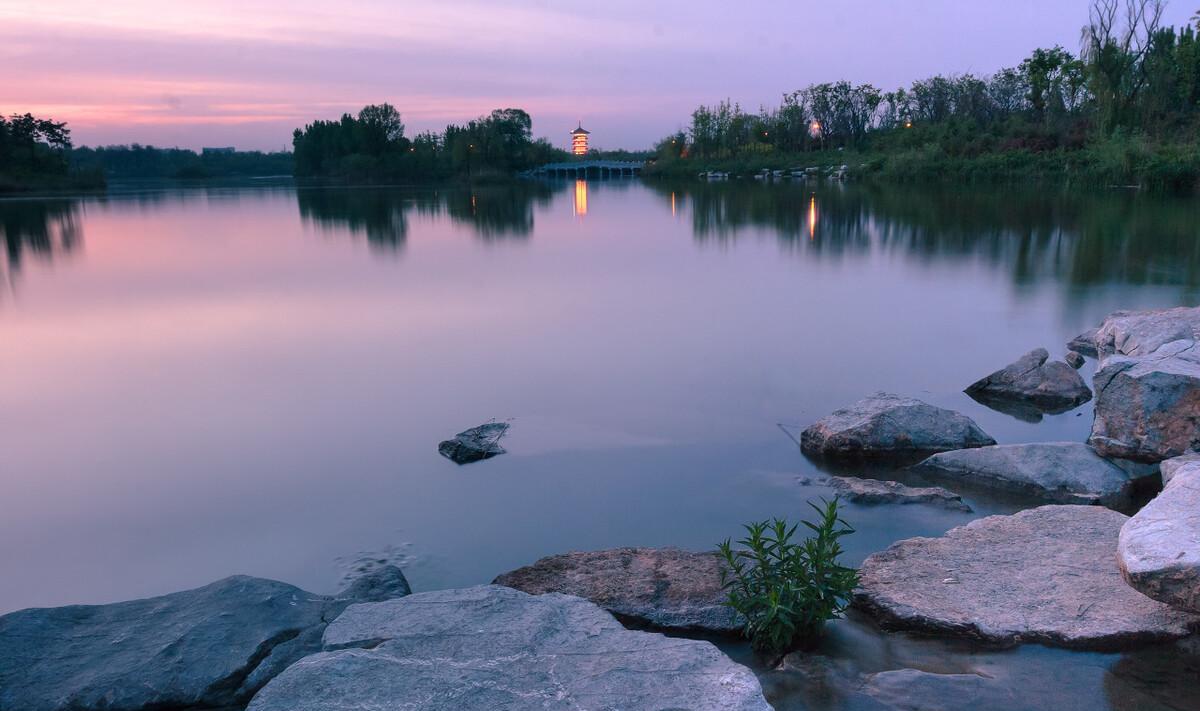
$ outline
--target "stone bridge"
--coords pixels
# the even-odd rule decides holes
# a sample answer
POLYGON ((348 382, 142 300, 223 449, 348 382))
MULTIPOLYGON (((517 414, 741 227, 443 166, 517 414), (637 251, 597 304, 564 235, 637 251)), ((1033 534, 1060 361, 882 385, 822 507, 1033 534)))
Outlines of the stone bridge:
POLYGON ((577 161, 546 164, 529 172, 537 176, 566 177, 585 178, 589 177, 598 178, 633 176, 639 175, 645 163, 625 161, 590 160, 577 161))

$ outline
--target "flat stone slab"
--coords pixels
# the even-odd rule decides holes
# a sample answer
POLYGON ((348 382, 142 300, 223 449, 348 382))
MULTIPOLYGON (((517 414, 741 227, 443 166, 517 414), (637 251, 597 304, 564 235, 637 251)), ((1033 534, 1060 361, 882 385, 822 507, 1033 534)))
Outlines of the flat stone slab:
POLYGON ((1163 345, 1147 355, 1112 355, 1105 358, 1093 379, 1097 393, 1093 426, 1089 441, 1102 455, 1155 463, 1200 449, 1200 348, 1193 340, 1179 340, 1163 345))
POLYGON ((1026 401, 1048 412, 1064 412, 1092 399, 1091 391, 1074 367, 1063 361, 1049 361, 1049 354, 1044 348, 1038 348, 1024 355, 1013 363, 977 381, 966 388, 965 392, 984 401, 993 398, 1026 401))
POLYGON ((698 553, 672 548, 620 548, 591 552, 573 552, 542 558, 533 564, 499 576, 492 582, 536 595, 555 592, 578 596, 587 599, 621 618, 664 629, 697 630, 725 634, 739 634, 744 624, 741 618, 723 602, 728 598, 721 586, 721 571, 724 566, 718 555, 710 552, 698 553))
POLYGON ((1092 336, 1092 341, 1099 356, 1119 355, 1136 356, 1149 355, 1168 343, 1179 340, 1200 340, 1200 307, 1179 307, 1170 309, 1115 312, 1109 315, 1092 336))
POLYGON ((953 411, 933 406, 916 399, 880 392, 850 406, 833 412, 803 431, 801 435, 801 447, 805 453, 816 456, 853 457, 878 457, 915 455, 996 444, 994 440, 969 418, 953 411))
POLYGON ((140 600, 110 604, 22 610, 0 617, 0 711, 129 711, 145 709, 208 708, 243 705, 262 685, 293 662, 321 648, 321 635, 327 622, 352 603, 409 594, 408 585, 399 570, 388 565, 357 581, 340 596, 316 595, 284 583, 245 576, 230 577, 196 589, 140 600))
POLYGON ((479 461, 506 453, 505 449, 498 442, 507 432, 510 424, 491 422, 460 432, 454 438, 440 442, 437 448, 440 454, 460 465, 479 461))
POLYGON ((1200 453, 1190 453, 1163 461, 1160 465, 1160 469, 1162 484, 1166 486, 1180 469, 1189 464, 1196 462, 1200 462, 1200 453))
POLYGON ((1147 596, 1178 609, 1200 612, 1200 461, 1191 461, 1179 467, 1161 493, 1126 522, 1120 531, 1118 555, 1122 574, 1132 587, 1147 596))
POLYGON ((425 711, 499 711, 605 709, 660 711, 668 709, 707 709, 735 711, 770 711, 754 673, 726 657, 711 643, 625 629, 612 615, 582 598, 552 593, 534 596, 503 586, 483 586, 418 594, 399 600, 352 606, 327 628, 324 639, 328 651, 303 658, 269 683, 252 700, 247 711, 362 711, 366 709, 421 709, 425 711))
POLYGON ((1103 507, 1049 505, 1008 516, 994 516, 976 520, 937 538, 915 538, 901 541, 867 558, 860 570, 860 585, 853 604, 875 617, 886 628, 967 638, 1002 646, 1030 643, 1081 649, 1120 650, 1135 644, 1180 639, 1200 629, 1200 615, 1179 611, 1138 593, 1125 583, 1116 564, 1117 537, 1127 517, 1103 507))
POLYGON ((913 471, 932 478, 1018 494, 1054 503, 1075 504, 1098 504, 1118 508, 1128 507, 1143 479, 1153 479, 1153 472, 1141 478, 1102 457, 1085 443, 1059 442, 991 446, 936 454, 913 467, 913 471))
POLYGON ((964 502, 961 496, 941 487, 910 487, 899 482, 851 477, 831 476, 826 482, 843 500, 864 505, 885 504, 930 504, 953 510, 968 512, 972 511, 971 507, 964 502))

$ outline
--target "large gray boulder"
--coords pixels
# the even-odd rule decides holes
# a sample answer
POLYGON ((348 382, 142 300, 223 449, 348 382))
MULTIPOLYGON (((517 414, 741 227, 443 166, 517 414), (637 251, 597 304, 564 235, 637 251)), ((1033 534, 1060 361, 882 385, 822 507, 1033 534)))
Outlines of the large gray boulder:
POLYGON ((940 487, 914 487, 905 485, 900 482, 852 477, 830 476, 826 483, 842 500, 865 505, 890 504, 929 504, 952 510, 967 512, 972 511, 971 507, 964 502, 961 496, 940 487))
POLYGON ((806 454, 839 457, 869 457, 908 456, 996 444, 994 440, 969 418, 958 413, 930 405, 919 400, 888 393, 879 392, 850 406, 831 413, 802 432, 801 447, 806 454))
POLYGON ((1149 354, 1129 355, 1110 355, 1104 359, 1094 378, 1097 396, 1092 432, 1089 441, 1102 455, 1156 463, 1200 448, 1200 351, 1195 340, 1179 340, 1162 345, 1149 354))
POLYGON ((326 631, 324 639, 327 651, 308 656, 275 678, 254 697, 247 711, 361 711, 365 709, 421 709, 425 711, 469 711, 610 709, 658 711, 669 709, 719 709, 733 711, 770 711, 754 673, 730 660, 709 642, 665 637, 660 634, 628 630, 603 609, 581 598, 553 593, 535 596, 498 585, 416 594, 403 599, 349 607, 326 631))
POLYGON ((542 558, 533 564, 498 576, 493 583, 536 595, 555 592, 586 598, 622 619, 665 629, 696 630, 724 634, 739 633, 745 622, 725 603, 727 596, 721 585, 721 575, 724 565, 718 555, 712 552, 698 553, 672 548, 619 548, 592 552, 573 552, 542 558))
POLYGON ((860 570, 860 587, 855 596, 855 605, 874 616, 887 628, 963 637, 999 645, 1032 643, 1083 649, 1123 649, 1131 645, 1182 638, 1200 629, 1200 615, 1179 611, 1136 592, 1123 581, 1115 561, 1118 536, 1127 516, 1101 507, 1049 505, 1008 516, 990 516, 951 530, 942 537, 905 539, 867 558, 860 570))
POLYGON ((1133 311, 1120 311, 1110 314, 1096 331, 1092 338, 1096 351, 1101 358, 1112 355, 1142 356, 1152 354, 1165 344, 1180 340, 1200 340, 1200 307, 1179 307, 1170 309, 1133 311))
POLYGON ((460 432, 454 438, 440 442, 438 448, 440 454, 460 465, 479 461, 506 453, 506 451, 499 443, 510 427, 506 422, 491 422, 460 432))
POLYGON ((1121 572, 1132 587, 1147 596, 1178 609, 1200 612, 1200 462, 1193 461, 1180 467, 1160 494, 1125 523, 1120 532, 1118 554, 1121 572))
POLYGON ((966 388, 965 392, 985 402, 990 399, 1003 399, 1026 401, 1047 412, 1063 412, 1090 400, 1092 393, 1076 369, 1062 361, 1049 361, 1049 354, 1044 348, 1038 348, 1024 355, 1013 363, 977 381, 966 388))
POLYGON ((935 454, 913 467, 913 472, 943 481, 1013 493, 1053 503, 1074 504, 1097 504, 1118 508, 1129 507, 1138 489, 1156 479, 1152 468, 1140 477, 1105 459, 1086 444, 1073 442, 1001 445, 935 454))
POLYGON ((409 586, 398 569, 388 566, 370 573, 371 580, 356 583, 342 596, 316 595, 284 583, 245 576, 230 577, 196 589, 122 603, 22 610, 0 617, 0 711, 119 711, 222 707, 243 704, 270 678, 298 659, 321 648, 320 637, 327 623, 351 603, 407 595, 409 586))

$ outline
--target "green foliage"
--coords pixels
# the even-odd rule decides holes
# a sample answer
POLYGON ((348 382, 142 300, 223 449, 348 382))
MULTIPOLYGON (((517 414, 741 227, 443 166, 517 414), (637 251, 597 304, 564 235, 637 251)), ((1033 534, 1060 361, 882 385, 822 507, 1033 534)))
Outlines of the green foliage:
POLYGON ((1196 27, 1161 27, 1163 0, 1094 0, 1079 57, 1060 47, 1035 50, 1016 67, 1003 69, 990 76, 937 75, 889 92, 846 82, 816 84, 784 95, 781 105, 753 114, 728 101, 696 109, 682 146, 676 136, 658 144, 655 163, 645 175, 692 175, 708 169, 743 174, 765 167, 772 169, 847 164, 851 169, 907 179, 1039 179, 1045 177, 1195 191, 1200 170, 1200 42, 1196 27), (832 148, 846 153, 831 160, 824 153, 832 148))
POLYGON ((815 534, 798 543, 792 541, 798 527, 780 519, 746 525, 747 537, 737 543, 745 548, 735 550, 728 539, 717 546, 728 568, 723 573, 723 585, 728 595, 728 604, 747 619, 745 633, 757 650, 768 653, 782 653, 815 637, 826 621, 839 617, 847 607, 858 579, 856 570, 838 564, 842 550, 839 538, 854 532, 839 516, 838 499, 820 505, 810 504, 819 515, 818 523, 801 522, 815 534))
POLYGON ((296 177, 329 177, 368 182, 443 179, 462 176, 474 179, 505 176, 548 162, 566 159, 566 154, 543 140, 531 140, 532 120, 524 110, 512 108, 498 109, 463 126, 450 125, 440 134, 425 132, 410 140, 404 136, 404 127, 397 109, 387 104, 366 107, 355 117, 345 113, 339 121, 316 121, 293 133, 296 177))
POLYGON ((68 158, 72 146, 69 131, 65 123, 36 117, 27 113, 22 115, 14 114, 7 118, 0 117, 0 191, 34 188, 90 187, 104 185, 102 176, 71 171, 68 158))

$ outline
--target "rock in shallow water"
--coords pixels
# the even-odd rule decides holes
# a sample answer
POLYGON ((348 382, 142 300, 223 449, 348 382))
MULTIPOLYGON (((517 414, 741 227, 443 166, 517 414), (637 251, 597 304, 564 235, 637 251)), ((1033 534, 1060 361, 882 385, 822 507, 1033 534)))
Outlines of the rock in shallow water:
POLYGON ((1200 307, 1180 307, 1172 309, 1132 311, 1120 311, 1110 314, 1092 336, 1099 358, 1111 355, 1141 356, 1153 353, 1166 344, 1179 340, 1200 340, 1200 307))
POLYGON ((809 455, 878 457, 915 455, 996 444, 994 440, 969 418, 955 412, 930 405, 916 399, 880 392, 849 407, 837 410, 801 432, 801 449, 809 455))
POLYGON ((1118 533, 1127 516, 1101 507, 1053 505, 1004 516, 987 517, 955 529, 938 538, 917 538, 901 541, 867 558, 860 570, 860 588, 855 594, 855 605, 876 617, 887 628, 969 638, 1005 646, 1028 642, 1073 648, 1122 649, 1134 644, 1180 638, 1200 629, 1200 616, 1179 611, 1139 594, 1123 582, 1115 561, 1118 533))
POLYGON ((1194 340, 1169 342, 1147 355, 1112 355, 1104 359, 1094 378, 1097 395, 1092 432, 1089 441, 1102 455, 1151 462, 1156 462, 1176 457, 1200 448, 1200 348, 1194 340))
POLYGON ((327 628, 324 641, 329 651, 305 657, 269 683, 251 702, 247 711, 360 711, 364 709, 407 709, 467 711, 610 709, 658 711, 668 709, 720 709, 732 711, 770 711, 754 673, 732 661, 710 643, 628 630, 602 609, 581 598, 553 593, 535 596, 501 586, 480 587, 424 593, 397 600, 353 606, 327 628))
POLYGON ((238 575, 195 589, 142 600, 110 604, 23 610, 0 617, 0 711, 113 711, 233 706, 244 702, 274 675, 298 659, 320 649, 320 637, 326 623, 353 602, 406 595, 409 587, 400 570, 385 566, 337 597, 312 594, 285 583, 238 575))
POLYGON ((439 442, 438 449, 440 454, 460 465, 479 461, 506 453, 505 449, 498 444, 510 426, 506 423, 497 423, 493 422, 469 429, 461 432, 452 439, 439 442))
POLYGON ((893 481, 831 476, 826 483, 843 499, 850 502, 862 504, 931 504, 954 510, 969 512, 973 510, 965 503, 959 495, 940 487, 912 487, 893 481))
POLYGON ((1118 552, 1121 570, 1128 583, 1135 589, 1149 597, 1179 609, 1200 612, 1200 462, 1192 461, 1178 468, 1171 480, 1159 495, 1124 524, 1120 532, 1118 552))
POLYGON ((1045 349, 1039 348, 1026 354, 1015 362, 968 386, 965 392, 977 398, 996 398, 1027 401, 1048 412, 1062 412, 1075 407, 1091 399, 1092 393, 1076 370, 1066 363, 1058 361, 1048 361, 1049 355, 1045 349))
POLYGON ((937 454, 914 466, 913 471, 932 478, 1014 493, 1055 503, 1074 504, 1099 504, 1119 508, 1131 505, 1134 494, 1143 481, 1155 479, 1151 469, 1144 477, 1136 477, 1124 469, 1098 455, 1092 448, 1083 443, 1060 442, 992 446, 937 454))
POLYGON ((1068 365, 1077 370, 1081 368, 1085 364, 1086 360, 1084 355, 1075 351, 1069 351, 1064 355, 1064 360, 1068 365))
POLYGON ((590 552, 574 552, 542 558, 533 564, 498 576, 493 583, 536 595, 555 592, 583 597, 622 618, 665 629, 697 630, 732 635, 741 631, 744 621, 723 602, 728 598, 721 586, 722 560, 714 553, 696 553, 673 548, 620 548, 590 552))

